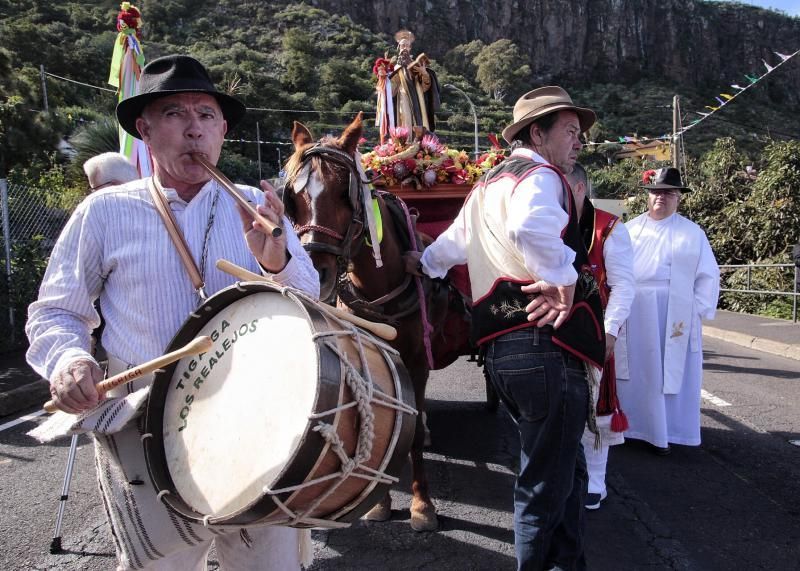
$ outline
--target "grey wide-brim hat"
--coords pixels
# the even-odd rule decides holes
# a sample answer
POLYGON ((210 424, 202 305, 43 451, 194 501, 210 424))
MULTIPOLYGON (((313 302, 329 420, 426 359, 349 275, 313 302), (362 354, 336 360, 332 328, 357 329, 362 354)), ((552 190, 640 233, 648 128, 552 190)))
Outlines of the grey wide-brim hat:
POLYGON ((206 93, 215 97, 220 106, 229 131, 244 117, 246 112, 245 105, 237 99, 216 89, 203 65, 193 58, 183 55, 170 55, 153 60, 144 67, 140 77, 138 94, 119 102, 116 108, 117 119, 124 130, 137 138, 141 138, 136 126, 136 121, 147 104, 161 97, 182 93, 206 93))
POLYGON ((531 91, 519 98, 514 107, 513 114, 513 123, 504 129, 502 133, 503 138, 510 144, 518 132, 537 119, 551 113, 563 110, 572 110, 578 115, 581 132, 586 132, 596 121, 596 113, 590 109, 576 106, 567 92, 558 86, 546 86, 531 91))

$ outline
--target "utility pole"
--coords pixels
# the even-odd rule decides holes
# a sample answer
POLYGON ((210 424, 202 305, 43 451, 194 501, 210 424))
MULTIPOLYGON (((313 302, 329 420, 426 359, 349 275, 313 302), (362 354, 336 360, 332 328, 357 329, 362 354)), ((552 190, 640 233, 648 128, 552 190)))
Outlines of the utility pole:
POLYGON ((469 96, 461 89, 451 84, 446 84, 442 87, 451 89, 462 95, 467 101, 473 116, 474 128, 474 147, 475 161, 479 158, 478 126, 478 120, 475 108, 469 96))
POLYGON ((46 82, 46 78, 43 64, 40 64, 40 71, 42 90, 43 98, 43 102, 44 112, 48 114, 49 110, 47 93, 46 82))
POLYGON ((259 181, 263 179, 262 172, 261 149, 260 128, 258 120, 256 123, 257 155, 258 159, 259 177, 259 181))
POLYGON ((15 312, 12 301, 12 290, 11 241, 11 235, 9 215, 9 200, 7 179, 0 177, 0 206, 4 244, 5 264, 6 277, 8 284, 8 320, 12 346, 15 342, 16 331, 15 324, 15 312))
POLYGON ((679 96, 674 94, 673 101, 673 128, 671 142, 672 166, 679 169, 679 163, 680 145, 678 132, 680 123, 680 113, 679 96))

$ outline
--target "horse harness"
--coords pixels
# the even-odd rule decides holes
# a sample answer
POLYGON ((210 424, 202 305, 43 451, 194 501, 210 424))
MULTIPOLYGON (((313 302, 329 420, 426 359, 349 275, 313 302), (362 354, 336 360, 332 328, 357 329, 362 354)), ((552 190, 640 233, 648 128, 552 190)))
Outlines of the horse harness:
MULTIPOLYGON (((338 245, 315 241, 306 242, 302 246, 309 252, 320 252, 334 255, 337 259, 336 287, 326 302, 333 303, 337 297, 357 315, 375 321, 396 325, 399 320, 419 310, 419 299, 411 273, 407 274, 400 285, 378 299, 368 300, 348 277, 348 273, 353 271, 353 259, 360 251, 367 238, 364 231, 367 226, 363 200, 365 192, 370 192, 373 198, 382 197, 408 248, 413 247, 411 239, 405 235, 406 222, 402 207, 395 203, 401 199, 388 192, 376 192, 370 187, 371 181, 362 179, 354 157, 340 149, 317 143, 304 151, 302 158, 303 165, 315 157, 345 167, 349 174, 349 187, 348 198, 352 211, 352 216, 344 235, 326 226, 315 224, 295 226, 298 237, 313 231, 319 232, 340 241, 338 245), (391 303, 395 306, 395 311, 388 315, 387 306, 391 303)), ((294 218, 288 193, 284 192, 283 199, 287 214, 294 218)), ((310 198, 307 192, 305 198, 310 207, 310 198)))

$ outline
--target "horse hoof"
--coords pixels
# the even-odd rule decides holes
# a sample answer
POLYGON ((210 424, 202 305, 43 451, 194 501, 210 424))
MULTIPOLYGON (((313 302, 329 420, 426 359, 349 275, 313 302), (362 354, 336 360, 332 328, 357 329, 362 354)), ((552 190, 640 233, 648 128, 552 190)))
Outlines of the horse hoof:
POLYGON ((382 501, 369 510, 362 518, 363 519, 369 521, 376 521, 381 522, 389 520, 391 516, 391 500, 387 501, 382 501))
POLYGON ((413 530, 419 532, 434 531, 438 529, 438 519, 432 505, 428 508, 421 511, 412 511, 411 516, 411 526, 413 530))

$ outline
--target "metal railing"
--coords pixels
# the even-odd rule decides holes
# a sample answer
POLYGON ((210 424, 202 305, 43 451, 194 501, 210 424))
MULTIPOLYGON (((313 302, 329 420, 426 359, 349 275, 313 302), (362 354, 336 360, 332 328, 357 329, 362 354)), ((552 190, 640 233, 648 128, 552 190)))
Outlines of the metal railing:
POLYGON ((745 268, 746 289, 720 288, 721 292, 787 296, 792 297, 792 318, 794 323, 797 323, 798 313, 798 298, 800 298, 800 290, 798 287, 798 274, 800 270, 795 264, 732 264, 719 266, 721 274, 725 270, 731 270, 735 271, 739 269, 745 268), (768 268, 793 269, 793 280, 792 291, 780 291, 753 289, 752 284, 752 270, 756 268, 768 268))

